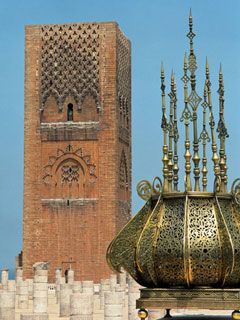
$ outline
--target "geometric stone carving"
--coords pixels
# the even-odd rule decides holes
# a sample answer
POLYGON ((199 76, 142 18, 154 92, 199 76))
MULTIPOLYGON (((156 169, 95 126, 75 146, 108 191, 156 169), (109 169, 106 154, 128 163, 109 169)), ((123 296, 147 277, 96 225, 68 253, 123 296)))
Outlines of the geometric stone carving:
POLYGON ((43 25, 41 32, 42 41, 41 60, 40 91, 41 102, 40 100, 40 111, 44 111, 44 106, 49 96, 53 96, 57 102, 58 110, 62 111, 65 99, 69 96, 73 97, 79 110, 85 97, 89 95, 93 97, 96 103, 97 110, 100 111, 99 80, 99 25, 95 23, 90 24, 77 24, 55 25, 43 25))
POLYGON ((118 46, 117 55, 117 81, 118 103, 120 123, 119 138, 128 145, 130 140, 129 133, 129 125, 130 120, 129 117, 129 113, 131 98, 131 71, 130 56, 128 46, 128 42, 126 38, 120 33, 118 33, 117 40, 117 48, 118 46))
POLYGON ((85 175, 86 174, 89 175, 89 181, 94 183, 96 179, 95 170, 95 165, 91 164, 91 159, 89 155, 84 155, 82 149, 80 148, 74 151, 71 145, 69 144, 65 150, 58 149, 56 155, 50 156, 48 164, 43 168, 43 181, 47 184, 51 183, 52 179, 60 169, 61 182, 62 184, 67 183, 71 184, 75 182, 78 183, 79 181, 79 173, 81 169, 85 175))
POLYGON ((128 185, 129 187, 128 180, 128 169, 126 156, 124 151, 123 149, 121 156, 120 162, 119 179, 119 185, 120 189, 124 190, 128 190, 128 185))

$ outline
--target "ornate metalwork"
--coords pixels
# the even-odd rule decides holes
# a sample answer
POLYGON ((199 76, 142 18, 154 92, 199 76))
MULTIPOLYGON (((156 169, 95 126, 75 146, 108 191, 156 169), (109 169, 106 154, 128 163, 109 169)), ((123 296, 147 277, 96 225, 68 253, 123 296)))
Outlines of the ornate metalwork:
POLYGON ((172 192, 173 188, 172 189, 173 175, 173 146, 174 132, 174 128, 173 111, 176 98, 175 96, 174 89, 174 75, 172 70, 171 79, 171 90, 169 94, 168 94, 170 98, 170 110, 168 128, 169 136, 168 155, 168 191, 171 192, 172 192))
POLYGON ((168 192, 169 188, 168 187, 168 152, 167 137, 168 123, 166 113, 165 94, 165 85, 164 80, 165 82, 164 68, 162 63, 161 66, 161 83, 162 103, 162 122, 161 127, 163 130, 163 134, 164 138, 163 143, 163 156, 162 160, 163 164, 163 190, 164 192, 168 192))
POLYGON ((235 179, 232 185, 231 190, 231 194, 233 195, 233 199, 236 205, 240 206, 240 178, 236 178, 238 179, 235 179))
POLYGON ((141 198, 146 201, 147 200, 151 198, 153 196, 159 196, 162 192, 162 183, 160 178, 159 177, 155 177, 152 183, 152 184, 147 180, 143 180, 138 183, 137 188, 137 192, 140 198, 141 198))
POLYGON ((220 134, 218 136, 220 140, 219 161, 220 170, 221 182, 221 192, 227 192, 227 166, 226 161, 227 157, 226 156, 225 145, 225 141, 229 136, 225 125, 224 118, 224 87, 222 69, 221 65, 220 64, 219 79, 219 87, 218 91, 219 95, 219 120, 217 128, 217 132, 220 134))
MULTIPOLYGON (((202 105, 203 109, 203 120, 202 129, 199 137, 197 137, 197 109, 201 100, 195 89, 196 83, 195 74, 197 66, 193 46, 192 16, 190 12, 188 37, 190 41, 190 53, 187 66, 187 56, 184 57, 184 74, 182 78, 184 85, 184 107, 180 120, 185 124, 185 176, 184 180, 185 192, 178 192, 178 151, 177 102, 175 80, 172 72, 171 81, 169 122, 167 121, 165 101, 165 77, 162 65, 161 70, 162 116, 163 142, 163 170, 164 182, 163 187, 160 178, 155 178, 152 184, 145 179, 138 184, 137 190, 140 197, 147 201, 140 211, 124 228, 110 244, 107 257, 110 265, 117 271, 121 266, 131 274, 136 281, 149 288, 157 288, 174 287, 174 292, 169 289, 144 290, 138 306, 145 307, 145 300, 153 304, 161 299, 170 300, 174 306, 173 298, 188 297, 192 307, 196 305, 196 300, 200 301, 209 297, 222 301, 224 299, 234 307, 240 296, 239 290, 225 288, 240 287, 240 179, 235 180, 231 189, 231 193, 227 193, 227 174, 225 144, 225 140, 228 136, 224 121, 224 93, 223 78, 221 68, 219 75, 219 117, 218 130, 220 142, 219 159, 215 135, 215 123, 213 113, 210 79, 208 61, 206 61, 206 77, 202 105), (207 192, 207 144, 211 141, 214 176, 213 192, 207 192), (193 121, 193 154, 195 186, 193 192, 191 185, 191 159, 189 133, 189 121, 193 121), (202 186, 203 192, 200 192, 199 179, 200 174, 199 164, 200 158, 198 152, 200 142, 202 142, 202 186), (207 113, 209 109, 210 136, 207 129, 207 113), (188 80, 191 85, 191 93, 188 97, 188 80), (189 290, 175 288, 179 286, 193 289, 189 290), (202 286, 210 288, 202 290, 202 286), (187 74, 190 70, 190 80, 187 74), (167 132, 169 141, 167 146, 167 132)), ((209 306, 215 304, 211 299, 209 306)))
POLYGON ((209 135, 206 129, 206 110, 208 106, 207 101, 207 88, 205 84, 204 89, 204 100, 202 104, 203 110, 203 128, 199 138, 199 142, 203 141, 202 142, 203 149, 202 166, 202 185, 204 193, 206 190, 207 192, 207 171, 208 173, 207 167, 207 163, 206 146, 207 142, 211 142, 210 141, 209 135))
POLYGON ((182 115, 180 119, 181 123, 183 120, 185 124, 185 156, 184 154, 185 160, 185 175, 186 173, 185 180, 185 187, 186 191, 190 191, 192 190, 190 173, 191 175, 191 154, 190 150, 189 129, 189 122, 193 119, 192 116, 191 112, 188 106, 188 86, 187 65, 187 57, 185 53, 184 60, 184 66, 183 71, 184 69, 184 75, 182 79, 184 83, 184 109, 182 113, 182 115))
POLYGON ((176 88, 176 84, 174 81, 174 97, 175 95, 174 104, 174 123, 173 127, 174 137, 174 147, 173 166, 173 175, 174 191, 178 191, 178 173, 179 169, 178 162, 178 142, 179 136, 177 122, 177 101, 176 88))
POLYGON ((212 104, 211 87, 210 76, 208 63, 208 59, 206 57, 206 79, 205 84, 207 88, 207 91, 208 101, 207 101, 209 109, 209 123, 211 131, 212 151, 212 159, 214 166, 214 171, 215 177, 219 175, 220 171, 219 164, 219 160, 217 152, 217 146, 216 142, 214 128, 215 130, 215 123, 212 108, 212 104))
POLYGON ((188 69, 190 72, 190 74, 191 92, 188 98, 188 103, 191 105, 193 113, 192 115, 193 119, 193 132, 194 136, 193 143, 193 155, 192 159, 194 164, 194 168, 193 172, 194 172, 195 185, 194 189, 195 191, 199 191, 200 189, 200 185, 199 181, 200 177, 200 170, 199 165, 200 159, 198 151, 199 150, 199 146, 197 128, 198 128, 197 123, 197 110, 198 106, 202 99, 199 96, 196 91, 196 78, 195 73, 197 69, 196 57, 194 53, 193 40, 193 39, 195 35, 192 30, 193 26, 192 15, 190 10, 189 21, 189 32, 187 35, 190 41, 190 53, 188 59, 188 69))

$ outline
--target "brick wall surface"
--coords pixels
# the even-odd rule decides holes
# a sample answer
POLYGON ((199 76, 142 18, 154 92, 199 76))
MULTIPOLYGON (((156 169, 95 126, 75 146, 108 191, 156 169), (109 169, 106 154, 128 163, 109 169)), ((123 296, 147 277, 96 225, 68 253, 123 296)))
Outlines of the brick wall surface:
POLYGON ((105 259, 106 249, 116 233, 130 218, 131 174, 131 54, 130 43, 119 29, 117 23, 82 24, 31 26, 26 26, 25 65, 25 124, 24 169, 24 207, 23 230, 23 269, 25 278, 33 277, 32 266, 36 261, 49 261, 49 280, 53 282, 55 269, 62 266, 63 272, 68 269, 70 259, 75 270, 76 280, 92 280, 96 282, 109 276, 110 272, 105 259), (69 115, 70 104, 73 113, 69 115))

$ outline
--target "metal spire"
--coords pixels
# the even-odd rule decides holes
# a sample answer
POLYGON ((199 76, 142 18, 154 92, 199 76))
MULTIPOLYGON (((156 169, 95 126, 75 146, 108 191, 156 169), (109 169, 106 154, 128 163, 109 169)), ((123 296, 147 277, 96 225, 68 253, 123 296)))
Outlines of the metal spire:
POLYGON ((215 130, 215 123, 213 114, 212 110, 212 106, 211 87, 210 76, 209 71, 208 60, 206 57, 206 83, 208 100, 209 114, 209 123, 211 131, 212 149, 212 159, 214 166, 214 171, 215 177, 218 177, 219 175, 220 170, 219 165, 219 161, 217 151, 217 146, 216 142, 214 128, 215 130))
POLYGON ((185 160, 185 191, 190 191, 192 190, 191 179, 191 175, 190 177, 191 171, 191 154, 190 150, 189 129, 189 122, 192 121, 192 115, 190 110, 188 106, 188 83, 189 79, 187 73, 187 57, 185 52, 184 61, 184 65, 183 69, 184 71, 184 75, 181 80, 183 81, 184 85, 184 109, 182 113, 180 121, 183 122, 184 120, 185 128, 185 156, 184 154, 185 160))
POLYGON ((204 100, 202 104, 203 110, 203 126, 202 131, 199 138, 199 142, 203 141, 202 142, 203 149, 202 166, 202 183, 203 191, 206 192, 207 190, 207 174, 208 172, 207 167, 207 163, 206 146, 207 142, 211 142, 210 141, 209 135, 206 129, 206 110, 208 106, 207 101, 207 87, 205 82, 204 91, 204 100))
POLYGON ((218 91, 219 97, 219 120, 217 128, 218 136, 220 140, 219 160, 220 172, 221 182, 220 191, 224 193, 227 192, 227 168, 226 159, 227 161, 225 146, 225 139, 229 137, 225 124, 224 119, 224 84, 223 80, 222 67, 220 63, 219 80, 219 87, 218 91))
POLYGON ((191 92, 188 98, 188 101, 192 108, 193 114, 192 113, 193 121, 193 134, 194 132, 193 149, 194 153, 193 153, 194 173, 195 185, 194 190, 199 192, 200 188, 199 180, 200 178, 200 172, 199 165, 200 159, 198 151, 199 149, 198 137, 197 128, 197 110, 198 106, 201 101, 201 99, 198 95, 196 91, 196 77, 195 73, 197 69, 196 57, 195 57, 193 45, 193 39, 195 35, 192 30, 193 26, 191 10, 190 9, 189 22, 189 32, 187 35, 190 41, 190 53, 188 59, 188 69, 190 72, 191 92))
POLYGON ((174 88, 174 75, 172 70, 171 79, 171 90, 169 94, 168 94, 170 98, 170 107, 169 122, 168 127, 169 137, 168 156, 168 182, 169 192, 172 192, 173 172, 173 147, 174 130, 173 113, 174 105, 175 101, 174 88))
POLYGON ((163 184, 163 190, 164 192, 168 192, 168 154, 167 135, 168 125, 166 113, 165 94, 165 81, 164 68, 162 63, 161 66, 161 83, 162 103, 162 118, 161 127, 163 130, 164 141, 163 142, 163 156, 162 160, 163 164, 163 179, 164 177, 163 184))
POLYGON ((174 135, 174 152, 173 163, 174 161, 173 168, 173 175, 174 187, 174 191, 178 191, 178 173, 179 169, 178 162, 178 142, 179 136, 177 122, 177 104, 176 83, 174 80, 174 123, 173 127, 174 135))

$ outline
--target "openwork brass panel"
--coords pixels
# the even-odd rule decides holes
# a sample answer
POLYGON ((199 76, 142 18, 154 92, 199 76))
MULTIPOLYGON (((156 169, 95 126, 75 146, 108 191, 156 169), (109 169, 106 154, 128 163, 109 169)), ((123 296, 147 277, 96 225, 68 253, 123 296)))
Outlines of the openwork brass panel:
POLYGON ((157 279, 155 267, 156 241, 156 237, 157 229, 159 229, 161 225, 164 212, 163 207, 163 203, 161 197, 160 197, 157 204, 144 227, 140 237, 137 244, 136 255, 136 260, 140 273, 144 275, 144 278, 147 278, 148 282, 154 284, 152 285, 157 285, 158 281, 157 279))
POLYGON ((205 199, 203 202, 201 198, 190 198, 189 201, 188 219, 189 249, 189 268, 190 266, 189 275, 189 282, 201 286, 206 284, 206 280, 211 285, 217 284, 221 270, 221 251, 217 226, 217 222, 213 199, 205 199))
POLYGON ((144 285, 148 285, 148 281, 141 279, 136 263, 135 255, 136 251, 136 245, 143 228, 146 223, 148 218, 152 212, 152 201, 150 198, 136 216, 129 222, 111 243, 107 251, 107 260, 110 266, 111 267, 119 272, 122 266, 135 280, 144 285))
POLYGON ((184 278, 184 262, 183 264, 184 256, 183 248, 184 230, 184 198, 181 199, 176 198, 172 199, 165 199, 164 204, 164 210, 162 222, 157 234, 155 261, 157 275, 160 285, 182 285, 185 283, 184 278))

